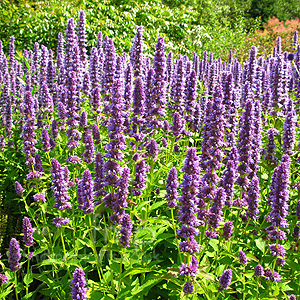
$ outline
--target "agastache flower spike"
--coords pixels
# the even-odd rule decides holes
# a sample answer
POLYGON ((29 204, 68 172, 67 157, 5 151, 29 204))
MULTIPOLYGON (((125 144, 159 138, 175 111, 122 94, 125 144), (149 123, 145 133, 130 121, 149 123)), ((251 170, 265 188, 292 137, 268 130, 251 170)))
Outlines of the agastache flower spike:
POLYGON ((71 280, 72 288, 71 294, 72 296, 72 300, 84 300, 88 299, 87 296, 87 288, 85 288, 86 284, 85 274, 82 268, 76 268, 73 274, 73 279, 71 280))
POLYGON ((71 204, 68 201, 70 197, 68 195, 68 188, 66 180, 65 182, 64 172, 61 166, 57 160, 53 158, 51 162, 52 168, 51 172, 53 177, 52 182, 53 184, 51 188, 54 192, 54 194, 55 202, 54 207, 60 210, 69 209, 71 208, 71 204))
POLYGON ((42 133, 42 139, 43 149, 45 152, 49 152, 51 149, 50 144, 50 140, 48 132, 48 130, 44 128, 41 133, 42 133))
POLYGON ((284 127, 283 142, 282 148, 285 153, 289 154, 291 153, 294 146, 295 140, 295 127, 297 118, 296 115, 295 111, 291 111, 287 113, 286 118, 284 123, 284 127))
POLYGON ((83 210, 85 214, 89 213, 93 213, 94 211, 94 202, 93 204, 94 196, 94 184, 91 175, 90 171, 87 168, 83 173, 82 178, 77 188, 81 190, 77 193, 81 195, 81 203, 79 203, 79 208, 83 210))
POLYGON ((124 214, 120 222, 121 227, 120 231, 121 235, 120 242, 123 246, 125 248, 127 248, 129 246, 131 237, 131 232, 133 227, 132 225, 132 221, 130 215, 126 214, 124 214))
POLYGON ((136 167, 135 179, 134 180, 132 184, 132 193, 134 196, 138 196, 142 195, 142 191, 146 188, 146 183, 145 185, 147 174, 147 167, 144 159, 143 161, 137 162, 136 167))
POLYGON ((23 238, 25 245, 29 247, 33 246, 33 234, 34 230, 33 229, 30 221, 28 217, 24 217, 22 223, 22 231, 24 235, 24 238, 23 238))
POLYGON ((284 154, 282 157, 280 165, 275 169, 272 178, 272 182, 271 184, 269 198, 272 209, 271 215, 271 221, 274 227, 281 227, 285 228, 288 227, 286 218, 288 214, 288 205, 289 185, 290 183, 289 178, 290 176, 289 171, 289 167, 290 163, 288 155, 284 154))
POLYGON ((21 184, 17 181, 15 183, 15 190, 17 194, 18 195, 22 197, 24 192, 24 189, 21 184))
POLYGON ((226 269, 221 276, 219 280, 219 283, 220 285, 218 289, 220 290, 218 291, 221 291, 225 289, 227 289, 231 282, 232 278, 232 270, 230 269, 226 269))
POLYGON ((166 197, 168 201, 168 206, 171 208, 173 208, 177 206, 176 199, 177 201, 178 196, 178 192, 177 190, 179 186, 179 184, 177 180, 177 169, 174 167, 172 167, 169 172, 169 174, 166 181, 166 191, 167 189, 166 197))
POLYGON ((20 247, 19 242, 14 238, 13 237, 10 241, 9 248, 9 258, 10 270, 13 272, 18 271, 20 268, 21 267, 19 262, 21 258, 20 247))
POLYGON ((84 142, 85 146, 85 150, 83 154, 85 162, 90 163, 93 161, 94 147, 93 139, 90 130, 86 130, 84 134, 85 136, 84 142))

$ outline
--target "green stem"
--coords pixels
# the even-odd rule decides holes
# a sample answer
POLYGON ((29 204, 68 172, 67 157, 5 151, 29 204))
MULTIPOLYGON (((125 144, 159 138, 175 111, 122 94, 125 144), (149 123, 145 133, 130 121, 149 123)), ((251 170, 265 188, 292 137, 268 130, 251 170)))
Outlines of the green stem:
POLYGON ((104 280, 104 277, 102 269, 99 262, 99 259, 96 247, 94 242, 94 238, 92 232, 92 223, 91 214, 88 215, 89 219, 89 231, 90 239, 92 246, 92 248, 96 262, 98 275, 99 277, 99 282, 101 282, 101 276, 104 280))
POLYGON ((20 299, 18 297, 17 284, 18 284, 17 279, 17 273, 15 270, 14 275, 15 279, 14 277, 15 290, 16 300, 20 299))

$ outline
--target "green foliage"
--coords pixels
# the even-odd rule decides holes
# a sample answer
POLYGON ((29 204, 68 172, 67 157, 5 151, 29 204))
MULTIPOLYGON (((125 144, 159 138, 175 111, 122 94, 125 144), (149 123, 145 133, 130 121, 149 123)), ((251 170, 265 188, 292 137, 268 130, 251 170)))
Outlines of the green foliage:
POLYGON ((86 11, 87 23, 88 47, 96 46, 97 35, 99 31, 108 36, 114 38, 114 42, 119 53, 128 52, 131 46, 131 42, 137 25, 143 25, 145 29, 145 51, 151 53, 159 36, 165 36, 168 50, 177 53, 192 55, 192 52, 214 51, 215 55, 224 58, 228 56, 229 50, 233 48, 240 49, 244 48, 244 40, 249 24, 242 16, 243 12, 238 1, 219 1, 216 6, 215 1, 208 0, 202 1, 169 1, 152 0, 148 1, 116 0, 107 0, 99 2, 88 0, 59 1, 55 0, 48 1, 46 5, 44 2, 19 1, 21 2, 11 4, 8 0, 0 2, 0 38, 3 42, 5 51, 8 49, 10 35, 15 35, 17 50, 26 49, 32 49, 36 41, 52 49, 56 49, 58 32, 64 32, 67 19, 72 17, 76 19, 81 8, 86 11))

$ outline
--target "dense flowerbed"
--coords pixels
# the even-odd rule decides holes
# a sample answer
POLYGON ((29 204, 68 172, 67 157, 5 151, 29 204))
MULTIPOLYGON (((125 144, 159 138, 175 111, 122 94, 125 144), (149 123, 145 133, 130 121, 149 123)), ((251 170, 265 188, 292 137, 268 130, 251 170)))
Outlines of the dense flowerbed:
POLYGON ((129 53, 117 54, 112 39, 99 33, 97 47, 93 47, 88 56, 86 51, 85 13, 81 10, 77 26, 69 18, 65 34, 59 34, 56 59, 51 49, 37 43, 32 50, 24 50, 20 59, 15 58, 14 37, 11 37, 8 59, 0 49, 1 101, 1 204, 11 203, 22 214, 22 232, 9 237, 8 251, 1 258, 1 297, 7 299, 295 299, 300 293, 299 241, 300 235, 298 224, 300 217, 299 140, 296 136, 300 94, 300 48, 297 32, 294 37, 295 53, 282 53, 280 37, 271 56, 257 57, 256 47, 252 46, 248 60, 241 63, 230 54, 227 62, 205 52, 201 58, 195 53, 193 58, 165 52, 164 38, 159 37, 151 60, 143 51, 143 27, 138 27, 129 53))

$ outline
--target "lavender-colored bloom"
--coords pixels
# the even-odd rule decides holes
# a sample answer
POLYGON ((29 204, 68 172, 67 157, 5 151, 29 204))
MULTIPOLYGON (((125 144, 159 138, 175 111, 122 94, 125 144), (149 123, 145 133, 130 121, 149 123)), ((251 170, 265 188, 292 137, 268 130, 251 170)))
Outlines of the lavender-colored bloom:
POLYGON ((219 280, 219 283, 220 285, 218 289, 220 290, 218 291, 221 291, 225 289, 227 289, 231 282, 232 278, 232 270, 230 269, 226 269, 221 276, 219 280))
POLYGON ((51 161, 52 168, 51 172, 53 177, 52 182, 53 184, 51 188, 54 192, 54 194, 55 202, 54 207, 60 210, 69 209, 71 208, 71 204, 68 201, 70 197, 68 195, 68 188, 66 180, 65 182, 64 172, 61 166, 57 160, 53 158, 51 161))
POLYGON ((9 258, 10 270, 13 272, 18 271, 20 268, 21 267, 19 262, 21 258, 20 247, 19 242, 14 238, 13 237, 10 241, 9 248, 9 258))
POLYGON ((58 122, 55 120, 53 120, 51 126, 51 130, 53 139, 56 139, 58 137, 59 129, 58 122))
POLYGON ((46 202, 45 193, 43 192, 39 192, 41 193, 37 193, 33 195, 33 197, 34 201, 38 203, 41 202, 46 202))
POLYGON ((94 188, 95 198, 102 197, 100 196, 105 196, 107 193, 108 192, 103 189, 105 187, 104 178, 105 178, 104 165, 104 161, 101 153, 97 153, 95 159, 95 171, 94 188))
POLYGON ((132 222, 130 215, 126 214, 124 214, 120 221, 121 228, 120 231, 121 236, 120 239, 120 243, 126 248, 129 246, 131 237, 132 227, 133 229, 132 222))
POLYGON ((104 53, 105 51, 105 56, 103 70, 102 84, 103 92, 106 95, 111 93, 112 91, 112 86, 114 81, 114 77, 116 66, 116 56, 114 44, 112 39, 107 39, 107 41, 105 44, 104 53))
POLYGON ((159 37, 156 46, 156 50, 154 56, 153 66, 154 72, 154 77, 152 95, 153 99, 153 103, 155 103, 155 108, 149 112, 153 117, 156 116, 157 120, 154 120, 150 125, 151 128, 157 128, 162 126, 161 122, 159 119, 165 116, 166 92, 166 60, 164 52, 165 46, 163 37, 159 37))
POLYGON ((79 126, 85 129, 87 128, 87 113, 84 109, 84 112, 83 110, 80 116, 79 122, 79 126))
POLYGON ((34 167, 35 171, 42 173, 44 172, 43 167, 43 163, 41 158, 39 154, 36 154, 34 158, 34 167))
POLYGON ((223 229, 223 233, 222 235, 227 241, 231 239, 232 235, 233 226, 233 222, 231 221, 226 221, 224 224, 223 229))
POLYGON ((22 231, 24 235, 23 240, 26 246, 30 247, 33 246, 33 234, 34 230, 33 229, 29 218, 28 217, 24 217, 22 223, 22 231))
POLYGON ((159 151, 158 146, 156 140, 152 138, 148 144, 147 144, 145 148, 146 148, 147 153, 149 157, 153 158, 153 159, 155 162, 159 151))
POLYGON ((291 153, 292 150, 294 146, 295 140, 295 130, 296 120, 297 120, 295 111, 289 111, 286 116, 286 118, 284 124, 284 130, 283 139, 282 137, 283 143, 282 148, 284 152, 288 154, 291 153))
POLYGON ((228 160, 226 167, 221 178, 221 180, 219 186, 224 188, 226 195, 226 200, 225 204, 229 206, 233 205, 232 204, 232 200, 234 191, 234 183, 236 179, 236 163, 232 160, 228 160))
POLYGON ((17 181, 15 183, 15 190, 17 194, 18 195, 22 197, 24 192, 24 189, 21 184, 17 181))
POLYGON ((146 188, 146 184, 147 167, 144 159, 136 164, 136 169, 135 178, 132 184, 132 193, 134 196, 138 196, 142 195, 143 190, 146 188))
POLYGON ((183 276, 189 276, 196 277, 196 276, 199 272, 198 265, 199 267, 199 263, 196 257, 194 256, 192 256, 192 261, 190 265, 182 263, 180 270, 180 275, 183 276))
POLYGON ((72 296, 72 300, 86 300, 87 298, 87 288, 85 288, 86 284, 85 274, 82 268, 76 268, 73 274, 73 278, 71 281, 72 289, 71 294, 72 296))
POLYGON ((281 281, 281 279, 280 275, 276 272, 274 271, 273 273, 271 269, 268 268, 264 270, 264 276, 263 276, 265 280, 268 280, 272 281, 277 282, 281 281))
POLYGON ((6 275, 4 274, 0 274, 0 280, 1 284, 7 284, 8 283, 8 279, 6 275))
POLYGON ((35 131, 35 113, 33 97, 30 91, 25 92, 23 107, 24 120, 26 123, 23 129, 23 135, 22 133, 23 139, 24 148, 23 150, 26 156, 27 162, 31 166, 32 162, 31 158, 33 154, 37 152, 37 149, 34 147, 37 141, 36 141, 35 137, 36 135, 34 131, 35 131))
POLYGON ((100 91, 99 87, 95 87, 92 91, 92 95, 91 100, 90 102, 92 106, 92 110, 94 113, 94 119, 100 118, 99 117, 99 115, 101 111, 101 98, 100 91))
POLYGON ((246 200, 248 204, 248 209, 246 213, 248 217, 252 219, 253 220, 258 218, 258 214, 259 212, 258 208, 259 200, 259 192, 260 188, 259 185, 259 177, 258 179, 257 175, 254 175, 251 181, 251 185, 248 191, 246 200))
POLYGON ((54 218, 53 221, 53 225, 56 225, 54 226, 59 227, 64 226, 69 224, 70 220, 69 218, 65 218, 57 217, 59 218, 54 218))
POLYGON ((116 191, 113 196, 112 195, 113 200, 111 204, 111 208, 114 210, 114 214, 109 219, 115 223, 119 223, 125 211, 124 208, 127 207, 127 200, 129 191, 128 190, 129 182, 130 178, 130 169, 126 167, 125 167, 122 172, 121 177, 117 183, 115 187, 116 191))
POLYGON ((237 169, 240 175, 237 181, 237 185, 238 183, 244 191, 249 185, 249 180, 247 180, 247 176, 251 171, 251 165, 252 149, 248 145, 252 145, 253 139, 253 103, 250 99, 245 105, 245 109, 241 117, 240 123, 241 123, 239 136, 238 143, 238 147, 239 161, 240 163, 237 169))
POLYGON ((223 188, 219 188, 215 193, 215 199, 214 197, 213 203, 210 209, 209 208, 208 222, 207 220, 208 225, 215 229, 218 228, 219 224, 219 223, 222 219, 223 212, 222 209, 225 203, 226 195, 225 191, 223 188))
POLYGON ((197 78, 196 71, 193 69, 189 75, 187 79, 185 93, 185 120, 190 123, 193 122, 194 118, 195 109, 197 97, 197 78))
POLYGON ((98 145, 99 143, 100 145, 100 134, 99 129, 97 125, 98 124, 93 123, 92 126, 92 131, 94 144, 98 145))
POLYGON ((172 80, 171 95, 170 93, 171 98, 171 102, 169 106, 171 110, 172 110, 181 114, 183 113, 184 101, 184 96, 185 78, 184 63, 182 59, 179 59, 176 64, 174 76, 173 76, 172 80))
POLYGON ((189 239, 181 242, 179 244, 180 251, 187 253, 193 254, 200 251, 200 246, 193 236, 190 236, 189 239))
POLYGON ((99 88, 100 86, 100 64, 98 52, 97 48, 93 47, 92 46, 91 52, 89 68, 89 74, 91 85, 91 89, 99 88))
POLYGON ((193 283, 188 281, 184 284, 183 288, 183 292, 186 294, 193 294, 194 290, 193 283))
POLYGON ((126 145, 125 137, 123 133, 124 129, 124 123, 123 96, 121 90, 122 85, 122 81, 119 79, 114 82, 113 87, 113 95, 111 100, 111 104, 109 110, 110 117, 108 125, 110 142, 107 146, 108 151, 106 155, 109 159, 117 161, 121 160, 125 156, 120 150, 125 149, 126 145))
POLYGON ((284 154, 281 161, 280 165, 275 169, 272 178, 272 182, 270 188, 269 198, 272 209, 271 215, 271 221, 274 227, 281 227, 285 228, 288 226, 287 222, 286 217, 288 213, 288 205, 289 185, 290 181, 289 180, 289 167, 290 163, 288 155, 284 154))
POLYGON ((75 156, 71 156, 67 158, 66 161, 71 164, 79 164, 81 163, 81 159, 79 157, 75 156))
POLYGON ((64 61, 63 63, 64 51, 64 41, 62 32, 61 31, 58 35, 57 53, 57 68, 60 69, 63 67, 64 61))
POLYGON ((162 143, 163 147, 167 147, 168 146, 168 142, 167 142, 166 138, 162 137, 162 143))
POLYGON ((241 250, 239 252, 239 259, 240 263, 246 265, 247 263, 247 257, 245 253, 241 250))
POLYGON ((45 152, 49 152, 51 150, 50 147, 50 140, 48 132, 48 130, 44 128, 43 130, 42 128, 42 139, 43 149, 45 152))
POLYGON ((279 134, 279 132, 277 129, 271 128, 267 131, 268 136, 268 140, 267 145, 266 154, 264 158, 266 161, 272 164, 274 164, 277 162, 277 158, 275 155, 276 144, 274 136, 279 134))
POLYGON ((85 150, 83 154, 82 154, 84 157, 84 161, 88 163, 91 163, 93 161, 94 145, 92 135, 90 131, 88 130, 86 130, 84 134, 84 142, 85 150))
POLYGON ((169 174, 166 181, 166 188, 167 194, 166 192, 166 197, 168 201, 168 206, 171 208, 173 208, 177 206, 176 199, 177 201, 178 195, 178 191, 179 184, 177 180, 177 169, 174 167, 172 167, 169 172, 169 174))
POLYGON ((137 31, 133 40, 133 44, 131 49, 130 52, 130 62, 132 66, 134 72, 134 76, 143 76, 144 57, 143 52, 143 27, 138 25, 137 30, 137 31))
POLYGON ((71 72, 68 76, 67 81, 67 87, 68 91, 67 96, 67 116, 68 118, 67 123, 69 127, 69 128, 65 134, 69 137, 69 141, 66 146, 70 149, 78 148, 79 144, 80 135, 79 131, 76 128, 78 127, 78 123, 77 119, 78 119, 77 109, 78 101, 78 94, 77 87, 78 81, 75 72, 71 72))
POLYGON ((255 268, 254 271, 254 275, 260 277, 262 277, 264 274, 264 269, 262 265, 258 264, 255 268))
POLYGON ((80 59, 83 69, 85 69, 87 64, 87 54, 86 56, 87 49, 86 51, 87 43, 85 26, 86 20, 85 13, 83 10, 79 12, 79 16, 77 33, 78 39, 79 53, 80 59))
POLYGON ((297 300, 297 299, 296 295, 292 294, 289 296, 289 299, 292 300, 297 300))
POLYGON ((272 255, 275 256, 282 256, 280 257, 284 258, 286 254, 286 250, 282 245, 278 244, 271 244, 270 246, 269 244, 269 249, 272 255))
POLYGON ((185 120, 184 120, 179 112, 175 112, 173 115, 173 124, 170 129, 171 129, 175 137, 177 137, 181 134, 183 133, 185 124, 185 120))
POLYGON ((144 90, 143 81, 141 77, 140 76, 136 78, 135 83, 135 87, 133 93, 133 117, 131 118, 132 124, 131 136, 133 136, 136 140, 137 141, 142 141, 144 137, 144 134, 142 130, 142 126, 144 125, 145 121, 144 117, 145 109, 145 94, 144 90))
POLYGON ((82 179, 78 185, 78 194, 80 197, 78 196, 79 208, 83 210, 85 214, 89 213, 93 213, 94 211, 94 202, 93 204, 94 196, 94 184, 91 175, 90 171, 87 169, 83 172, 82 179), (80 202, 79 199, 79 197, 80 198, 80 202))

